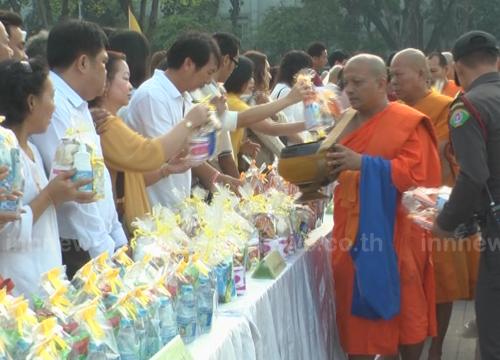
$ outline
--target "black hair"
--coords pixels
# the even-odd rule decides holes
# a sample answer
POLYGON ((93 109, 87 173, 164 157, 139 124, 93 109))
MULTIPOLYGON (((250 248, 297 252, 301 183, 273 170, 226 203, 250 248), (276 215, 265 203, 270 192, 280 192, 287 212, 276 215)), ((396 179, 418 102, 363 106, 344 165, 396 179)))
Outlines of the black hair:
MULTIPOLYGON (((106 77, 108 82, 113 81, 118 71, 118 64, 121 60, 126 62, 127 59, 125 54, 118 52, 108 51, 108 61, 106 64, 106 69, 107 73, 106 77)), ((100 96, 88 102, 89 107, 92 108, 99 107, 102 102, 103 96, 100 96)))
POLYGON ((117 31, 117 29, 113 27, 103 26, 102 29, 108 39, 109 39, 110 36, 116 31, 117 31))
POLYGON ((297 73, 302 69, 307 68, 312 68, 313 64, 313 61, 310 55, 302 51, 298 51, 294 50, 289 52, 285 54, 281 61, 277 77, 277 83, 285 83, 292 87, 295 81, 294 78, 297 73))
POLYGON ((65 70, 71 66, 83 53, 93 59, 108 46, 108 41, 103 31, 98 25, 91 22, 80 20, 68 20, 59 23, 53 27, 50 32, 47 44, 47 59, 50 69, 56 69, 65 70))
POLYGON ((398 52, 396 51, 394 51, 390 53, 387 59, 386 63, 387 67, 390 67, 393 59, 396 55, 398 52))
POLYGON ((150 46, 146 37, 140 33, 132 30, 122 29, 112 33, 109 38, 109 50, 122 53, 126 55, 127 60, 126 60, 130 70, 130 82, 134 88, 138 88, 143 82, 149 78, 150 74, 149 64, 150 46))
POLYGON ((235 35, 225 32, 217 32, 213 36, 219 47, 221 55, 224 56, 228 55, 233 58, 237 56, 241 45, 240 41, 235 35))
POLYGON ((193 61, 197 70, 208 64, 211 54, 217 59, 217 66, 220 66, 221 54, 217 43, 212 35, 196 31, 189 31, 189 32, 182 34, 169 49, 167 53, 168 69, 180 69, 186 59, 189 58, 193 61))
POLYGON ((268 60, 267 56, 263 53, 256 51, 248 51, 243 55, 248 58, 253 62, 254 68, 254 75, 253 75, 255 83, 255 89, 262 91, 268 91, 269 84, 264 84, 264 79, 266 75, 266 64, 268 60))
POLYGON ((338 77, 339 81, 338 82, 339 89, 342 91, 344 91, 345 87, 344 74, 344 66, 339 72, 338 77))
POLYGON ((468 53, 459 59, 458 62, 460 62, 469 68, 474 68, 480 65, 493 65, 498 64, 499 56, 499 52, 498 50, 486 48, 487 49, 481 49, 472 51, 468 53))
POLYGON ((226 81, 224 85, 225 88, 228 93, 233 93, 240 94, 244 91, 244 87, 253 76, 254 65, 252 61, 248 58, 244 56, 240 56, 238 59, 238 66, 234 70, 230 76, 226 81))
POLYGON ((165 58, 157 64, 156 68, 157 70, 166 71, 168 68, 168 60, 169 59, 165 58))
POLYGON ((434 57, 438 57, 440 67, 444 68, 449 65, 448 64, 446 57, 440 52, 433 52, 426 58, 430 60, 434 58, 434 57))
POLYGON ((25 51, 26 55, 30 58, 39 57, 46 60, 47 56, 47 44, 49 32, 45 30, 42 30, 36 35, 30 37, 27 42, 25 46, 25 51))
POLYGON ((318 42, 313 42, 308 46, 307 53, 312 57, 321 57, 323 53, 323 52, 327 50, 326 46, 322 43, 318 42))
POLYGON ((37 58, 26 61, 12 60, 7 60, 0 63, 0 114, 6 117, 2 125, 8 128, 22 123, 29 111, 29 107, 27 99, 29 95, 40 96, 43 92, 46 79, 48 78, 49 72, 45 62, 42 59, 37 58))
POLYGON ((342 63, 344 60, 348 60, 350 57, 348 53, 341 49, 336 49, 338 50, 334 50, 328 57, 328 62, 331 67, 332 67, 338 62, 342 63))
MULTIPOLYGON (((150 71, 152 75, 156 69, 161 69, 158 67, 166 58, 167 54, 167 50, 162 50, 164 51, 158 51, 153 54, 150 61, 150 71)), ((163 69, 166 70, 166 69, 167 68, 163 69)))
POLYGON ((9 26, 13 26, 21 28, 23 25, 23 21, 20 15, 14 12, 7 10, 0 10, 0 21, 4 26, 6 29, 7 33, 9 36, 11 35, 9 26))

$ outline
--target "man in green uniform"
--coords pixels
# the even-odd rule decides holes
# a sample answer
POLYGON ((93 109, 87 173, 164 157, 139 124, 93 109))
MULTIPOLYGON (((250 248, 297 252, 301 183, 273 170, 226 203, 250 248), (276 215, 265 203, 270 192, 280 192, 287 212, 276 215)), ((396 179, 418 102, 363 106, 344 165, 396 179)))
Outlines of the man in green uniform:
POLYGON ((467 223, 476 218, 480 224, 483 240, 476 294, 476 312, 481 356, 483 360, 500 359, 500 74, 497 67, 499 56, 498 42, 493 35, 480 31, 472 31, 457 39, 452 51, 457 75, 461 85, 466 91, 465 95, 458 96, 452 104, 450 112, 450 134, 455 154, 460 170, 449 201, 437 218, 432 231, 436 236, 454 238, 453 233, 460 224, 467 223))

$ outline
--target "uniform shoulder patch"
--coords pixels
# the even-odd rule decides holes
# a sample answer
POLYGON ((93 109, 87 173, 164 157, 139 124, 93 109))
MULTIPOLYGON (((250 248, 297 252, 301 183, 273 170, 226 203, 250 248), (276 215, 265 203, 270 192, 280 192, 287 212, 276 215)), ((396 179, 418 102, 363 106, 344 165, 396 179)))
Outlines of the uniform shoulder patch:
POLYGON ((450 125, 454 127, 455 128, 457 128, 463 125, 470 118, 470 114, 468 110, 462 107, 461 107, 453 109, 453 110, 450 117, 450 125))

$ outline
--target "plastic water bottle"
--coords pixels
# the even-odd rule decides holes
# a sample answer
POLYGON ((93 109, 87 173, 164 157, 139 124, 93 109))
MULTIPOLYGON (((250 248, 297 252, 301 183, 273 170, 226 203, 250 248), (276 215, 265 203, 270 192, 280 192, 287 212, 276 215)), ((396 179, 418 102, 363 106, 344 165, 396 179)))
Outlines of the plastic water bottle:
POLYGON ((91 341, 92 342, 89 342, 88 350, 88 354, 86 360, 107 360, 107 356, 105 351, 104 350, 104 343, 102 343, 98 346, 95 342, 91 341))
POLYGON ((177 321, 180 334, 185 344, 188 344, 195 340, 196 336, 197 318, 197 306, 193 288, 190 284, 182 286, 182 291, 177 308, 177 321))
MULTIPOLYGON (((74 182, 85 179, 92 179, 93 175, 91 160, 91 155, 87 151, 86 145, 82 142, 79 146, 79 150, 74 154, 74 161, 73 166, 78 171, 73 175, 72 180, 74 182)), ((92 182, 80 187, 79 191, 91 192, 93 188, 92 182)))
POLYGON ((138 315, 134 324, 134 327, 140 344, 139 355, 140 360, 146 360, 147 348, 146 334, 147 318, 147 310, 141 307, 138 311, 138 315))
POLYGON ((178 334, 178 330, 176 318, 174 310, 169 298, 168 297, 164 297, 160 299, 159 315, 162 345, 164 346, 168 344, 178 334))
POLYGON ((139 355, 140 349, 140 343, 131 321, 126 318, 122 318, 120 324, 121 325, 117 335, 117 344, 120 355, 122 360, 141 360, 139 355))
POLYGON ((200 281, 198 289, 197 299, 198 309, 198 317, 200 328, 201 333, 210 332, 212 326, 213 308, 213 291, 209 283, 208 278, 204 277, 200 277, 200 281))
POLYGON ((157 305, 155 305, 150 307, 150 314, 146 328, 146 358, 148 359, 152 358, 155 354, 159 352, 162 346, 160 335, 160 323, 157 305))

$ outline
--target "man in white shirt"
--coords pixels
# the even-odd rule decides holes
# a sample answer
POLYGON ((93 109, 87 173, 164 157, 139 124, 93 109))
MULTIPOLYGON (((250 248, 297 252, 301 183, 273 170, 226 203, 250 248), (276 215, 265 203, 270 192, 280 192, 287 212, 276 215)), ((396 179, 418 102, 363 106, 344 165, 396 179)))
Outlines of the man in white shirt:
MULTIPOLYGON (((287 107, 303 100, 307 92, 305 87, 300 91, 296 91, 287 97, 283 96, 281 100, 255 106, 242 112, 231 111, 226 110, 221 117, 223 127, 218 136, 217 159, 212 159, 210 163, 217 167, 216 161, 222 173, 235 177, 239 176, 237 167, 233 157, 231 141, 229 131, 234 131, 239 128, 245 128, 270 118, 287 107)), ((226 82, 238 64, 237 60, 239 56, 240 42, 238 38, 232 34, 223 32, 217 32, 213 36, 219 47, 221 54, 221 58, 220 65, 209 84, 198 90, 192 95, 196 97, 199 93, 203 97, 208 95, 213 96, 225 95, 225 90, 222 85, 226 82)))
MULTIPOLYGON (((105 65, 108 59, 106 50, 107 40, 103 31, 95 24, 85 21, 71 20, 57 25, 50 31, 47 47, 47 59, 51 71, 50 76, 55 86, 55 111, 48 129, 46 133, 33 136, 31 140, 40 150, 46 172, 49 176, 57 148, 69 129, 73 126, 72 121, 77 117, 81 119, 93 129, 93 122, 87 102, 103 94, 106 78, 106 70, 105 65)), ((112 185, 109 173, 105 167, 104 171, 105 191, 105 198, 90 204, 78 204, 74 202, 63 204, 57 212, 62 251, 63 261, 67 268, 67 272, 69 279, 89 260, 107 251, 111 255, 115 249, 127 244, 127 239, 123 229, 118 220, 113 198, 112 185)), ((93 130, 91 136, 97 149, 102 153, 99 137, 93 130)))
MULTIPOLYGON (((188 93, 200 88, 209 83, 213 75, 218 69, 221 58, 219 48, 211 35, 197 32, 190 32, 180 36, 170 48, 167 56, 168 66, 166 71, 156 70, 151 79, 142 84, 135 94, 129 106, 129 123, 131 128, 148 137, 154 137, 162 135, 167 132, 182 119, 185 113, 192 105, 192 99, 188 93)), ((164 178, 154 184, 148 186, 147 190, 151 205, 160 204, 164 206, 172 207, 190 196, 192 176, 191 171, 179 170, 180 167, 167 163, 163 171, 164 178)), ((240 184, 239 180, 220 173, 206 162, 192 169, 192 170, 205 188, 211 190, 215 182, 229 185, 235 191, 240 184)), ((188 122, 184 122, 187 127, 193 126, 188 122)))

